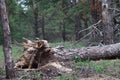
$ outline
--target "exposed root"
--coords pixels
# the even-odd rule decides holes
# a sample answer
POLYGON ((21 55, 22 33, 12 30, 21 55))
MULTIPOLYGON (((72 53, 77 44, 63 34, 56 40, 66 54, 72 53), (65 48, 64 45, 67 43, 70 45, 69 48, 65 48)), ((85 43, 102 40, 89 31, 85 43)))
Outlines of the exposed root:
POLYGON ((37 68, 46 64, 53 60, 54 60, 54 54, 53 56, 54 52, 50 46, 49 48, 49 45, 47 41, 46 40, 42 40, 38 39, 34 41, 29 40, 25 38, 22 38, 26 41, 23 43, 24 50, 22 55, 17 61, 15 64, 14 68, 21 68, 22 69, 27 68, 31 69, 32 68, 37 68))

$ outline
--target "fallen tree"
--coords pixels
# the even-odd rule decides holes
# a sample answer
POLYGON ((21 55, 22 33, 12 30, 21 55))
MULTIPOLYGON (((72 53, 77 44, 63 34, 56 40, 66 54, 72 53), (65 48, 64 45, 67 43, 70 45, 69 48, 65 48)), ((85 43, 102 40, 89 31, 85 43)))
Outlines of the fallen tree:
POLYGON ((39 68, 50 64, 50 65, 55 67, 62 71, 68 71, 66 72, 72 71, 72 70, 63 66, 58 62, 61 60, 69 60, 74 58, 78 58, 78 57, 82 60, 88 59, 91 60, 108 59, 111 59, 120 58, 120 43, 108 45, 100 46, 88 47, 84 48, 72 49, 65 49, 65 48, 61 46, 53 48, 51 48, 46 40, 42 40, 38 39, 34 41, 29 40, 25 38, 22 38, 26 41, 23 44, 24 49, 23 53, 20 58, 16 61, 14 69, 15 68, 22 68, 20 69, 29 68, 27 69, 35 68, 39 68), (50 62, 53 62, 51 65, 50 62))
POLYGON ((87 60, 85 59, 93 60, 108 59, 113 59, 120 58, 120 43, 115 43, 117 44, 112 44, 108 45, 98 46, 88 47, 76 49, 64 49, 63 47, 59 48, 60 47, 56 48, 55 47, 55 51, 57 55, 58 56, 62 58, 62 59, 69 60, 74 58, 78 58, 78 57, 82 60, 87 60))

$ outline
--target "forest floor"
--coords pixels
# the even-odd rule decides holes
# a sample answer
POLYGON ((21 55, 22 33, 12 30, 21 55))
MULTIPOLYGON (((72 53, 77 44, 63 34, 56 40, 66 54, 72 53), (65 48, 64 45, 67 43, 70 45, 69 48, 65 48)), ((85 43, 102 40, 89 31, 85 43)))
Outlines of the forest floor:
MULTIPOLYGON (((47 67, 40 70, 33 70, 29 71, 25 70, 20 71, 16 71, 17 77, 18 78, 14 80, 120 80, 120 61, 119 59, 111 60, 105 60, 93 61, 85 60, 87 61, 82 61, 78 58, 76 59, 74 59, 70 61, 64 61, 60 62, 62 65, 72 69, 73 71, 69 73, 63 72, 60 71, 55 68, 54 68, 50 66, 47 67)), ((2 50, 2 48, 0 45, 0 52, 1 50, 0 57, 0 80, 5 80, 5 73, 4 62, 4 58, 2 50)), ((16 60, 21 54, 23 50, 23 48, 22 47, 14 46, 13 45, 12 51, 14 60, 16 60)), ((57 45, 52 45, 55 46, 57 45)))

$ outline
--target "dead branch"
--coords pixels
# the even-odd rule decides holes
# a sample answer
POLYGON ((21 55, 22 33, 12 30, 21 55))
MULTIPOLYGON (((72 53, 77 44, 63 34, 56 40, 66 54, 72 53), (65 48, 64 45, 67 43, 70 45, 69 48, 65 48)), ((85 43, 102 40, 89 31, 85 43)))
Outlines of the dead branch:
POLYGON ((98 22, 92 25, 87 28, 80 31, 79 30, 79 35, 82 31, 83 32, 92 28, 93 27, 94 27, 99 24, 100 24, 102 20, 99 20, 98 22))
POLYGON ((76 44, 82 40, 90 35, 93 31, 93 30, 81 38, 77 41, 72 44, 72 46, 76 44))
POLYGON ((15 40, 14 39, 13 44, 14 44, 18 46, 23 46, 23 44, 18 42, 15 40))

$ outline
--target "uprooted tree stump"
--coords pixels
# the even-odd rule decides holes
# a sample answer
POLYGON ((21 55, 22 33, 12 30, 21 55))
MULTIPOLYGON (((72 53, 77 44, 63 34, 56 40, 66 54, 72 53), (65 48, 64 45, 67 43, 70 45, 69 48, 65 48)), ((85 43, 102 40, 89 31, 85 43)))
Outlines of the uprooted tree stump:
POLYGON ((54 53, 51 47, 49 47, 48 42, 45 40, 40 40, 38 39, 34 41, 29 40, 25 38, 22 38, 26 41, 23 43, 24 50, 22 55, 17 61, 15 64, 15 67, 13 68, 30 68, 28 69, 32 68, 36 68, 46 64, 47 63, 55 59, 53 54, 54 54, 54 53))
POLYGON ((50 66, 54 67, 60 71, 67 72, 71 72, 72 70, 72 69, 65 67, 60 64, 58 60, 58 57, 55 57, 54 53, 55 53, 53 49, 54 48, 51 48, 46 40, 42 40, 38 39, 34 41, 29 40, 25 38, 22 38, 26 41, 23 43, 24 50, 23 53, 20 57, 16 62, 14 68, 19 70, 19 69, 21 70, 26 69, 31 70, 35 70, 32 68, 39 69, 44 68, 50 66))

